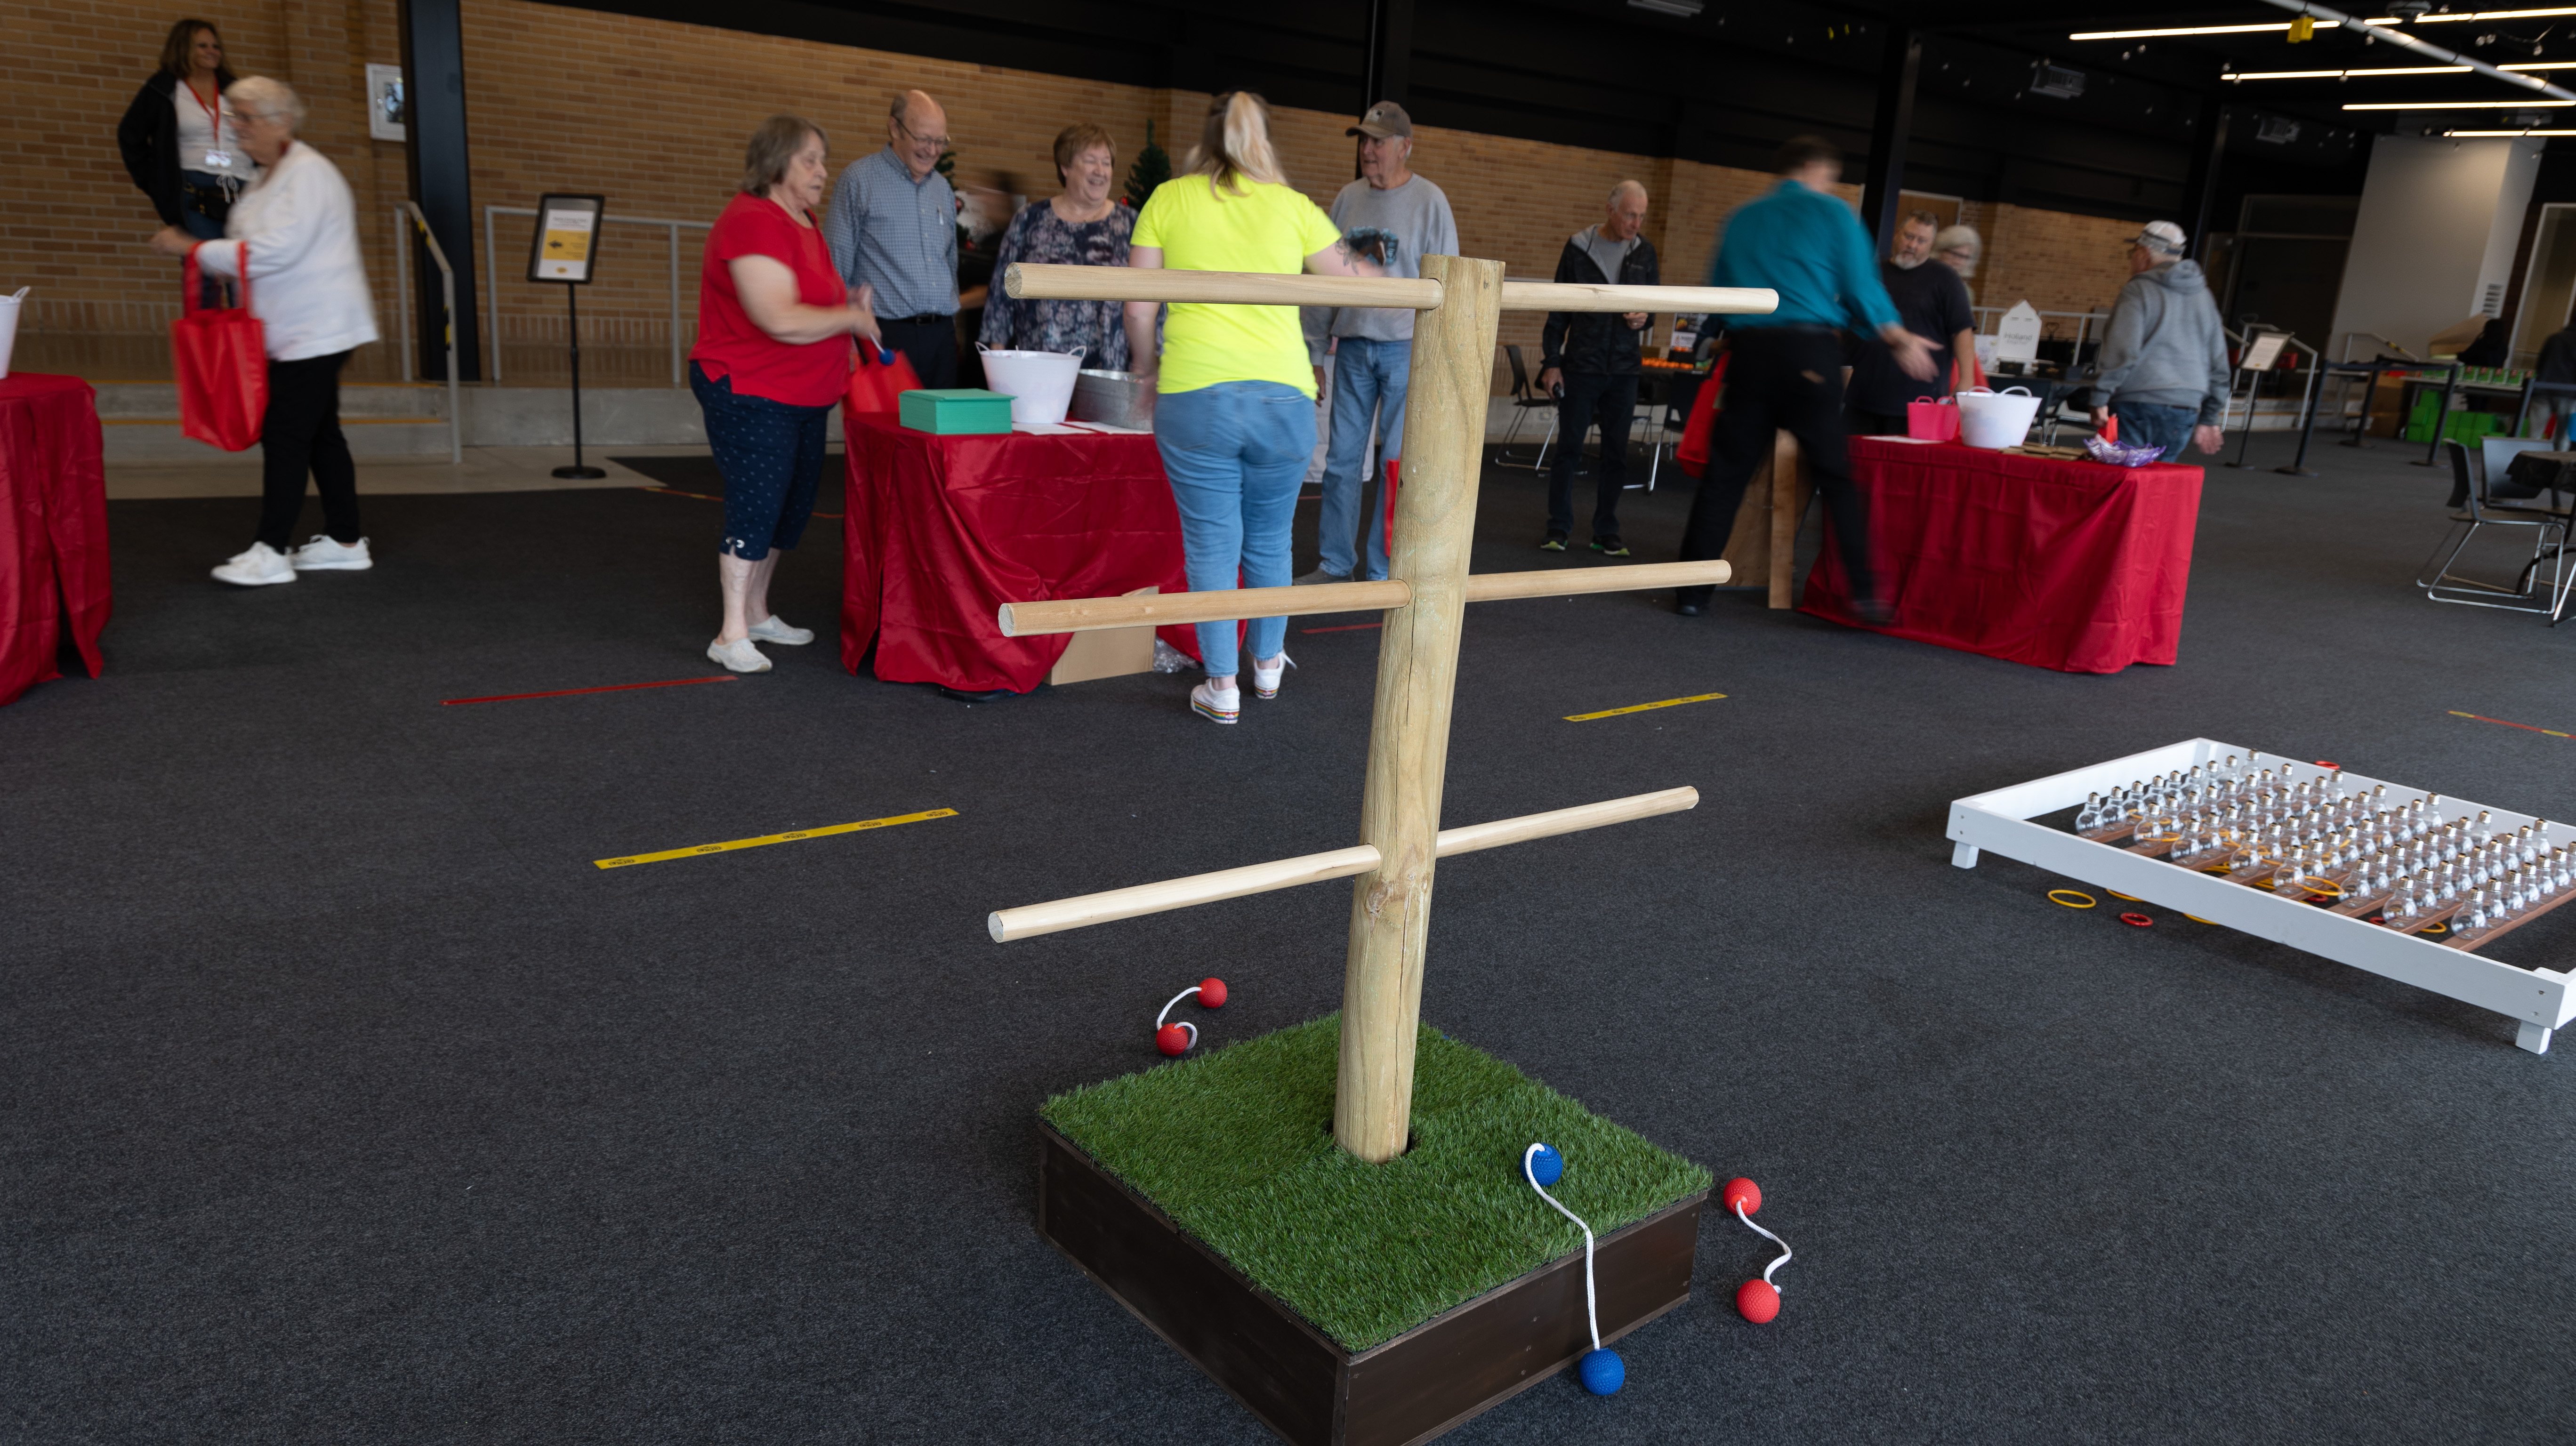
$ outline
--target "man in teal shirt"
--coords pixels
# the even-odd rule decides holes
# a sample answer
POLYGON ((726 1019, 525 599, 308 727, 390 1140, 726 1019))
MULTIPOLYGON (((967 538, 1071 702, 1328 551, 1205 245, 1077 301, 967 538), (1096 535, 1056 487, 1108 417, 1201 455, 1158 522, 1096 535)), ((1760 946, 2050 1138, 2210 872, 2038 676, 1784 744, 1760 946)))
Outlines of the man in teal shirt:
MULTIPOLYGON (((1711 445, 1710 469, 1693 504, 1680 555, 1686 561, 1721 557, 1751 473, 1771 454, 1774 431, 1785 427, 1797 438, 1809 476, 1824 493, 1855 607, 1867 621, 1883 621, 1887 613, 1870 565, 1867 505, 1849 475, 1843 416, 1844 331, 1856 317, 1885 342, 1900 368, 1920 381, 1934 376, 1933 341, 1905 330, 1878 274, 1872 241, 1849 206, 1831 191, 1841 174, 1841 152, 1824 139, 1801 135, 1783 144, 1776 163, 1784 179, 1768 196, 1740 208, 1726 225, 1712 278, 1714 286, 1770 288, 1779 295, 1775 312, 1729 319, 1727 372, 1711 445)), ((1713 587, 1679 589, 1676 611, 1691 617, 1704 611, 1713 587)))

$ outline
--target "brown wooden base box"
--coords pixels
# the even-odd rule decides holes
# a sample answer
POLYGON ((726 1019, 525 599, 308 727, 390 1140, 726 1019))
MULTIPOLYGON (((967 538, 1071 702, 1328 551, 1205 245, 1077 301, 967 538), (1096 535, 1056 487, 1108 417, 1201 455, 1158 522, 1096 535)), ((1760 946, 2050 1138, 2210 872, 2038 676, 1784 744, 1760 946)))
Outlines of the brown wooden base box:
MULTIPOLYGON (((1585 1320, 1584 1259, 1579 1251, 1477 1297, 1383 1344, 1354 1354, 1333 1342, 1256 1286, 1053 1130, 1040 1125, 1039 1231, 1141 1321, 1236 1397, 1277 1434, 1297 1446, 1406 1446, 1430 1440, 1567 1367, 1591 1347, 1585 1320)), ((1688 1298, 1700 1213, 1707 1197, 1704 1191, 1599 1240, 1594 1264, 1600 1325, 1605 1343, 1680 1305, 1688 1298)))

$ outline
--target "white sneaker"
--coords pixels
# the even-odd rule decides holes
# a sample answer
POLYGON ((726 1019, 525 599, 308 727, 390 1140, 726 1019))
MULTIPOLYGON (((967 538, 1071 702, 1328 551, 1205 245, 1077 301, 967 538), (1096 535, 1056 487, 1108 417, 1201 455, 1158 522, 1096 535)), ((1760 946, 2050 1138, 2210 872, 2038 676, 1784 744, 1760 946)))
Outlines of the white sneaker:
POLYGON ((296 574, 287 556, 276 551, 263 542, 257 542, 250 548, 210 571, 215 580, 241 587, 252 587, 293 582, 296 574))
POLYGON ((727 643, 720 639, 710 644, 706 654, 710 659, 737 673, 753 673, 771 670, 771 661, 747 638, 727 643))
POLYGON ((1210 683, 1202 682, 1195 687, 1189 698, 1194 711, 1216 723, 1229 725, 1237 723, 1240 709, 1240 693, 1238 689, 1217 690, 1210 683))
POLYGON ((1254 659, 1252 671, 1256 696, 1262 699, 1275 698, 1279 692, 1285 669, 1294 666, 1293 659, 1283 652, 1275 661, 1279 666, 1265 668, 1259 659, 1254 659))
POLYGON ((799 646, 811 643, 815 635, 813 631, 786 624, 783 619, 773 614, 748 628, 749 637, 756 640, 784 645, 799 646))
POLYGON ((330 570, 367 570, 373 566, 367 540, 363 537, 353 544, 341 544, 325 535, 317 534, 304 546, 292 549, 287 555, 288 562, 295 571, 330 570))

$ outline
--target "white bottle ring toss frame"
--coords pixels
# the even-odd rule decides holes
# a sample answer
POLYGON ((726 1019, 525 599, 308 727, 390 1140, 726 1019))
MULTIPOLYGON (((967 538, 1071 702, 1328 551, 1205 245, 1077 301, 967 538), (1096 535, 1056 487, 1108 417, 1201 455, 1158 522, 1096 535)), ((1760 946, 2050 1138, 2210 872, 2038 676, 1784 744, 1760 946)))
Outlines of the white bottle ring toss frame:
MULTIPOLYGON (((2338 792, 2366 794, 2384 787, 2383 808, 2398 809, 2426 800, 2426 816, 2442 823, 2480 818, 2501 835, 2527 828, 2543 848, 2576 843, 2576 830, 2529 815, 2204 738, 2194 739, 1953 801, 1947 827, 1956 868, 1974 868, 1985 849, 2073 880, 2137 898, 2508 1016, 2517 1022, 2519 1048, 2545 1054, 2554 1032, 2576 1018, 2576 993, 2568 970, 2510 965, 2470 952, 2485 939, 2460 940, 2367 921, 2368 907, 2341 912, 2249 886, 2250 878, 2226 877, 2032 820, 2087 804, 2093 795, 2236 758, 2270 769, 2288 784, 2339 781, 2338 792)), ((2563 891, 2528 911, 2534 917, 2571 896, 2563 891)))

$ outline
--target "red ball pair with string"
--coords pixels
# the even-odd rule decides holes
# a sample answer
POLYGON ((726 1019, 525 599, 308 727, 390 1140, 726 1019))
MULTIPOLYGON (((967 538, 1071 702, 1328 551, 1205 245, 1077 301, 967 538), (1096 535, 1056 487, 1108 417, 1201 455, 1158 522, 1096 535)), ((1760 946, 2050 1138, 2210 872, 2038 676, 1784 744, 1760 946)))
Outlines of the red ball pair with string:
POLYGON ((1770 1264, 1760 1278, 1746 1281, 1736 1293, 1737 1308, 1744 1318, 1755 1324, 1769 1323, 1780 1311, 1780 1292, 1771 1280, 1772 1274, 1794 1257, 1784 1240, 1751 1220, 1750 1215, 1759 1211, 1762 1201, 1761 1191, 1755 1181, 1740 1177, 1727 1182, 1721 1193, 1721 1204, 1750 1229, 1781 1246, 1783 1253, 1770 1264))
POLYGON ((1204 1007, 1212 1009, 1222 1007, 1228 997, 1226 984, 1222 979, 1211 977, 1176 994, 1157 1015, 1154 1043, 1162 1055, 1176 1057, 1195 1047, 1198 1036, 1197 1026, 1186 1021, 1165 1023, 1166 1016, 1182 1001, 1195 993, 1204 1007))

